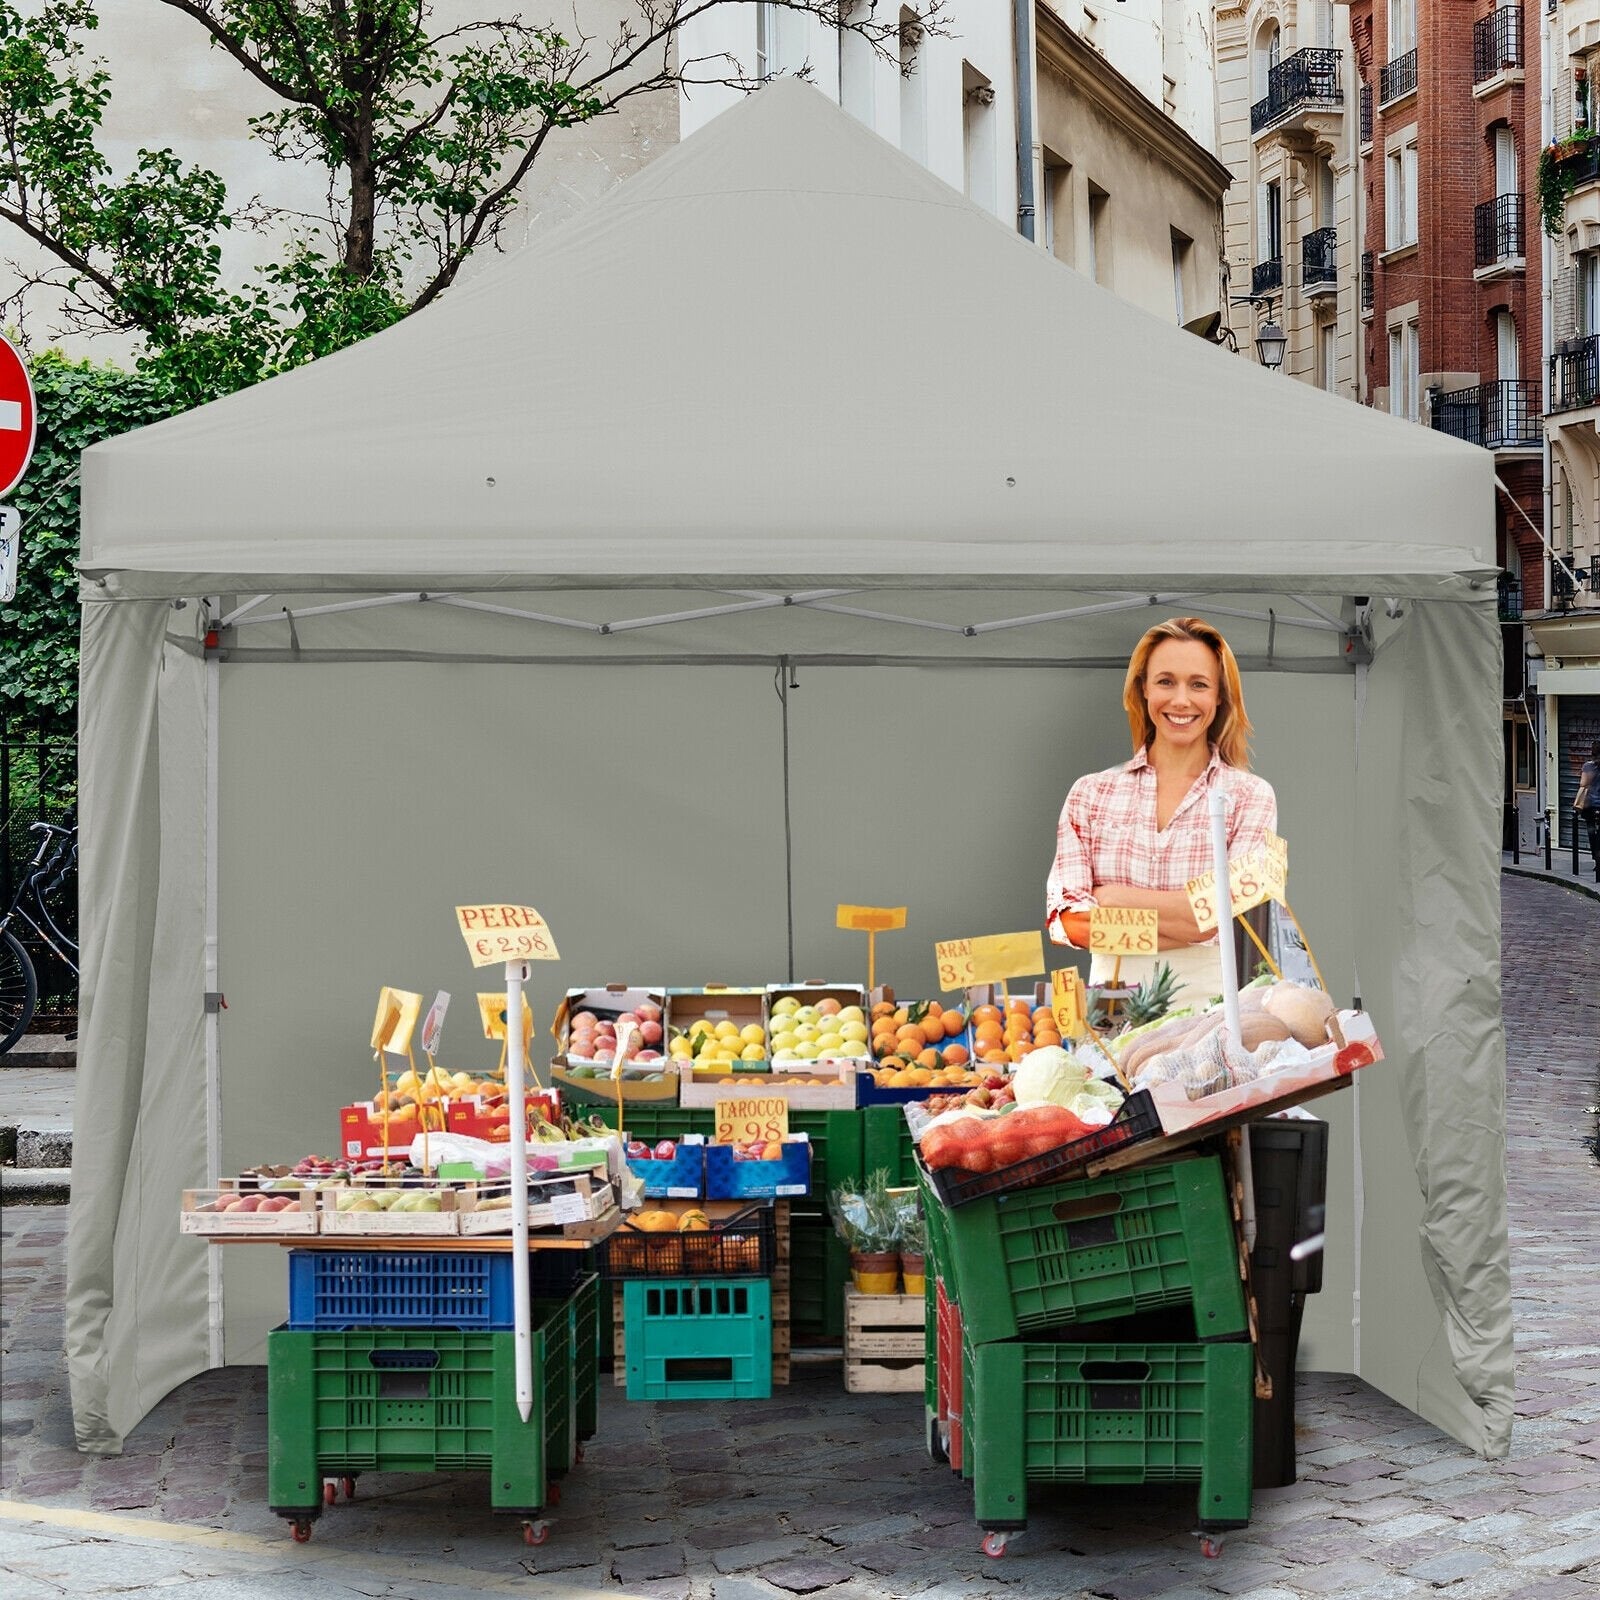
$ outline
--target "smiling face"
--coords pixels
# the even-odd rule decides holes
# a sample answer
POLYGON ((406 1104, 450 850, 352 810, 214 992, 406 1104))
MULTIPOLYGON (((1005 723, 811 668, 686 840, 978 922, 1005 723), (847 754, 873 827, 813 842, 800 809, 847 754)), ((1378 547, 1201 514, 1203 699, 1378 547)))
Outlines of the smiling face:
POLYGON ((1147 711, 1155 732, 1155 742, 1179 751, 1205 746, 1220 705, 1220 674, 1217 656, 1208 646, 1195 640, 1165 640, 1156 646, 1149 657, 1143 688, 1147 711))

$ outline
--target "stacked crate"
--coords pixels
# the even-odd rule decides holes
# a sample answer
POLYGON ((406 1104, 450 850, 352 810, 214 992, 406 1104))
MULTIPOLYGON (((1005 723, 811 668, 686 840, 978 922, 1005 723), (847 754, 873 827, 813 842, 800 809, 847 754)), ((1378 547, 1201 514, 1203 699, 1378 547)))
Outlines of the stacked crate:
POLYGON ((268 1335, 269 1506, 291 1522, 296 1540, 308 1539, 312 1523, 342 1484, 348 1499, 363 1472, 486 1471, 493 1510, 522 1516, 527 1540, 540 1543, 548 1532, 541 1513, 559 1497, 555 1481, 574 1465, 596 1427, 599 1287, 582 1251, 529 1256, 534 1404, 525 1422, 517 1400, 511 1255, 479 1251, 319 1250, 291 1251, 289 1321, 268 1335))
POLYGON ((1207 1554, 1219 1550, 1222 1531, 1247 1524, 1251 1505, 1254 1359, 1232 1210, 1218 1156, 1198 1155, 1100 1177, 989 1195, 947 1208, 923 1179, 934 1284, 926 1346, 936 1374, 927 1398, 930 1449, 973 1483, 976 1512, 990 1555, 1003 1552, 1008 1534, 1026 1525, 1029 1483, 1194 1482, 1198 1489, 1199 1522, 1207 1554))

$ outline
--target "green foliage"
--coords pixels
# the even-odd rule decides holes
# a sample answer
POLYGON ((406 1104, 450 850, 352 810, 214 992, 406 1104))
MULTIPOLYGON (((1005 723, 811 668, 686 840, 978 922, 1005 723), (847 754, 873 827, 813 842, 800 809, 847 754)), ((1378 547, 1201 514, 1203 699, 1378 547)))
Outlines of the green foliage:
POLYGON ((150 372, 131 374, 49 353, 30 363, 38 407, 37 443, 32 465, 9 499, 23 517, 22 552, 15 600, 0 607, 0 705, 7 723, 54 736, 71 737, 75 727, 78 649, 77 552, 78 548, 79 452, 96 442, 156 420, 176 409, 169 384, 150 372))
POLYGON ((1590 129, 1582 127, 1563 139, 1541 149, 1536 175, 1536 189, 1543 231, 1550 237, 1559 238, 1565 227, 1565 203, 1575 189, 1582 162, 1600 141, 1590 129))

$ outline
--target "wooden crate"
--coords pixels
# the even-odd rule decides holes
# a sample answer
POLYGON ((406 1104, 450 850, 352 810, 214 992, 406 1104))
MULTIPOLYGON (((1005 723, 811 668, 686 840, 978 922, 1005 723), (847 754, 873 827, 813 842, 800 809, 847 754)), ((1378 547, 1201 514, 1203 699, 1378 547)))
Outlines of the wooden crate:
POLYGON ((846 1392, 921 1392, 924 1382, 924 1344, 925 1295, 864 1295, 851 1286, 845 1289, 844 1359, 846 1392))

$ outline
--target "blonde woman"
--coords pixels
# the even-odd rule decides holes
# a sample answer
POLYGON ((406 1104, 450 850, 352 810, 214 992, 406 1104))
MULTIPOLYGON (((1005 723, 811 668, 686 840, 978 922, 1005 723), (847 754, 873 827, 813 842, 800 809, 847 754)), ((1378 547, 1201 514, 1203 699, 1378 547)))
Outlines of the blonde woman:
MULTIPOLYGON (((1095 906, 1156 910, 1160 956, 1121 959, 1120 978, 1139 983, 1162 961, 1171 966, 1189 1004, 1221 992, 1217 934, 1197 928, 1184 885, 1213 867, 1208 796, 1218 788, 1229 796, 1227 834, 1230 859, 1260 847, 1277 822, 1273 788, 1248 770, 1249 724, 1236 659, 1220 632, 1200 618, 1173 618, 1148 630, 1133 649, 1122 693, 1135 751, 1130 762, 1079 778, 1069 793, 1058 824, 1056 855, 1047 883, 1047 926, 1056 943, 1088 946, 1088 912, 1095 906)), ((1108 982, 1113 963, 1098 956, 1091 964, 1090 983, 1108 982)))

